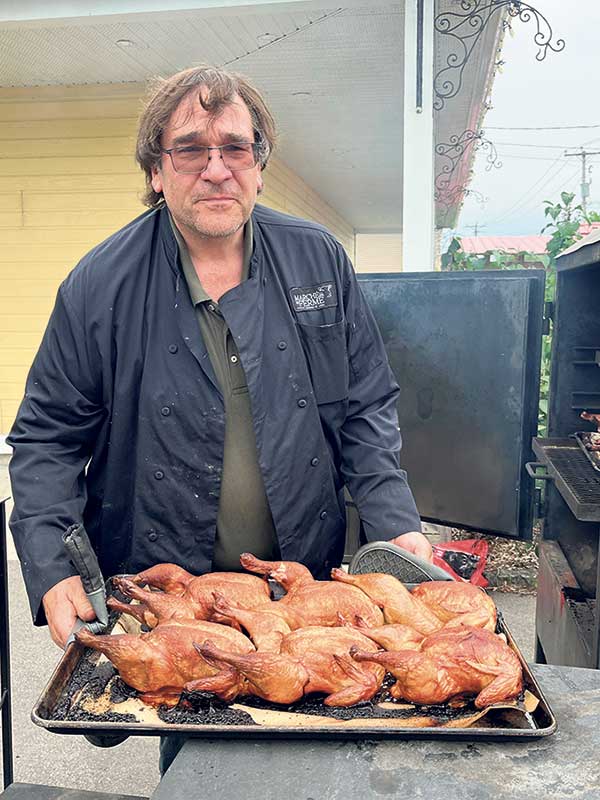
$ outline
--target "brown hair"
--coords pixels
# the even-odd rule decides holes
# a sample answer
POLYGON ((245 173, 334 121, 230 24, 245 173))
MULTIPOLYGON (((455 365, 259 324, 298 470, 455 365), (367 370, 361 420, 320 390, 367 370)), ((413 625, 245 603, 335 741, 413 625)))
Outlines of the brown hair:
POLYGON ((147 206, 155 208, 163 201, 163 195, 152 188, 152 168, 159 164, 162 156, 161 147, 162 134, 172 114, 186 96, 197 91, 198 100, 203 109, 215 117, 238 95, 242 98, 251 115, 255 140, 259 144, 258 153, 259 164, 263 170, 275 145, 276 135, 275 122, 261 95, 243 75, 207 65, 200 65, 177 73, 166 79, 158 78, 151 83, 139 125, 135 156, 138 163, 145 173, 146 189, 142 199, 147 206))

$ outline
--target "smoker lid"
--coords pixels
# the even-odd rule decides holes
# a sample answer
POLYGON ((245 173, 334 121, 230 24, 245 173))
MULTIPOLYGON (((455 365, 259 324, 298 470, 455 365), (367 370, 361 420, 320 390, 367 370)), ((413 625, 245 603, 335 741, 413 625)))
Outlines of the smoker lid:
POLYGON ((588 266, 595 265, 600 262, 600 226, 593 229, 590 233, 576 242, 557 257, 556 262, 557 270, 571 269, 588 266))
POLYGON ((481 271, 359 275, 360 284, 377 320, 391 364, 401 390, 398 409, 403 442, 401 465, 406 471, 423 520, 489 533, 530 539, 532 530, 534 484, 526 473, 525 463, 532 460, 530 443, 537 430, 545 272, 541 270, 481 271))

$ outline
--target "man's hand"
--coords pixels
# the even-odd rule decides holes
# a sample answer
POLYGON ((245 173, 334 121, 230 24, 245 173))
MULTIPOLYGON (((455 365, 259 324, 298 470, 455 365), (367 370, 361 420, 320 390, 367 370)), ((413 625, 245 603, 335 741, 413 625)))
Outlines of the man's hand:
POLYGON ((430 562, 433 562, 433 550, 427 539, 421 532, 408 532, 390 540, 390 543, 394 544, 430 562))
POLYGON ((85 593, 79 576, 72 576, 61 581, 48 590, 42 600, 52 639, 59 647, 63 649, 78 617, 85 621, 93 621, 96 617, 94 610, 85 593))

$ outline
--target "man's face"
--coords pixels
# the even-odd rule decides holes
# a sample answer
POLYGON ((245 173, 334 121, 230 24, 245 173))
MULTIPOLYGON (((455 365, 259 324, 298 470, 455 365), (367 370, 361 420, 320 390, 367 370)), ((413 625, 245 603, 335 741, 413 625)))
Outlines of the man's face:
MULTIPOLYGON (((169 154, 163 154, 160 166, 152 171, 152 186, 156 192, 162 192, 169 209, 177 225, 202 238, 226 238, 234 235, 248 220, 262 186, 262 179, 259 164, 248 170, 231 171, 226 168, 218 150, 212 150, 207 168, 203 173, 185 174, 175 172, 169 154)), ((161 145, 165 149, 192 144, 208 146, 216 146, 242 140, 250 142, 255 140, 250 112, 242 99, 236 96, 220 115, 212 118, 200 105, 196 91, 183 99, 172 115, 163 133, 161 145)))

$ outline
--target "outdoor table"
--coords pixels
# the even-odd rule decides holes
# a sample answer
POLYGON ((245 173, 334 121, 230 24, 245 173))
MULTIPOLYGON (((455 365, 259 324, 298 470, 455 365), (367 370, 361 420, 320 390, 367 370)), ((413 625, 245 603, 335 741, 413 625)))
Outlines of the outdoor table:
POLYGON ((600 671, 560 666, 532 665, 532 669, 558 722, 558 731, 553 735, 535 739, 494 741, 482 739, 414 738, 352 741, 285 739, 189 739, 152 795, 152 800, 187 800, 191 797, 217 797, 222 800, 268 800, 281 797, 293 800, 348 800, 352 798, 426 798, 430 800, 463 800, 468 797, 484 800, 565 800, 598 800, 600 796, 600 671))

